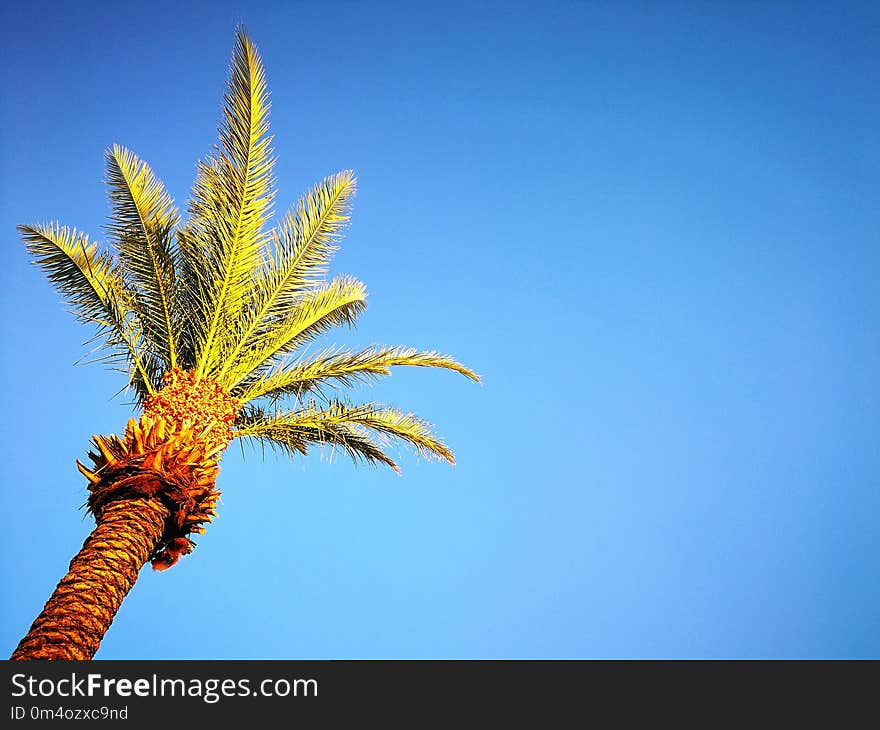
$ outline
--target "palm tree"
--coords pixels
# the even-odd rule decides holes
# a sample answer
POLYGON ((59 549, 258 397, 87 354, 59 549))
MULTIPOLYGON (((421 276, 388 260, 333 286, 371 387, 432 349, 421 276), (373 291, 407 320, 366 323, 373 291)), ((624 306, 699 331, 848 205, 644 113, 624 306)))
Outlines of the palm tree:
POLYGON ((315 443, 339 448, 353 458, 399 468, 383 449, 389 439, 410 443, 420 454, 454 461, 451 450, 416 416, 374 403, 352 404, 333 395, 342 387, 389 373, 392 366, 442 367, 479 381, 478 375, 446 355, 403 347, 333 348, 306 355, 301 347, 336 325, 353 324, 366 305, 365 285, 345 275, 326 282, 325 271, 348 219, 356 180, 351 170, 332 175, 314 187, 269 230, 274 195, 266 81, 260 55, 241 27, 236 34, 217 148, 199 165, 185 223, 153 170, 127 149, 115 145, 106 155, 111 217, 109 251, 80 232, 54 223, 18 227, 28 249, 81 321, 96 325, 106 360, 125 371, 141 415, 128 421, 123 435, 95 436, 88 464, 76 463, 88 482, 88 508, 97 523, 37 619, 12 655, 13 659, 91 659, 146 561, 159 571, 170 567, 195 547, 190 538, 212 520, 219 494, 215 485, 221 455, 233 439, 251 439, 296 456, 315 443))

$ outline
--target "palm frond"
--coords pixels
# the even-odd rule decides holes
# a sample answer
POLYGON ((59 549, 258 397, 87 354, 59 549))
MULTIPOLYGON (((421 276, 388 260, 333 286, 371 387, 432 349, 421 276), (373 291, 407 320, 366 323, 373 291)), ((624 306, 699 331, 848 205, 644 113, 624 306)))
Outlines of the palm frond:
POLYGON ((439 457, 454 465, 455 461, 452 451, 437 437, 433 434, 431 424, 413 414, 407 413, 390 407, 373 404, 360 405, 358 412, 347 416, 353 423, 390 437, 400 440, 414 447, 421 456, 426 458, 439 457))
POLYGON ((336 326, 353 324, 366 305, 366 288, 361 282, 351 277, 341 276, 320 287, 308 291, 278 320, 267 323, 264 329, 253 336, 246 350, 242 352, 235 367, 229 371, 221 383, 231 390, 236 384, 262 367, 270 367, 274 360, 292 352, 309 340, 336 326))
POLYGON ((422 456, 442 458, 454 464, 454 457, 450 449, 432 433, 430 424, 414 415, 374 403, 353 405, 333 400, 328 406, 322 407, 312 401, 296 411, 277 412, 270 414, 259 408, 250 407, 244 411, 236 425, 235 436, 266 440, 291 452, 302 452, 308 442, 338 444, 347 450, 354 449, 356 455, 371 461, 380 461, 396 469, 396 465, 367 434, 372 432, 382 438, 393 438, 413 446, 422 456), (377 454, 367 455, 345 442, 346 437, 353 436, 366 440, 382 453, 383 459, 377 454))
POLYGON ((174 368, 177 364, 176 332, 181 330, 179 307, 176 299, 174 233, 179 217, 172 200, 149 166, 124 147, 115 144, 107 153, 107 177, 112 214, 110 229, 119 249, 123 271, 135 290, 146 338, 151 341, 168 367, 174 368))
POLYGON ((199 312, 192 319, 194 353, 198 375, 214 374, 224 352, 228 352, 229 326, 239 321, 241 314, 252 298, 252 284, 264 261, 265 224, 270 216, 274 196, 272 170, 274 162, 270 147, 268 94, 262 62, 256 49, 240 27, 236 35, 220 130, 220 144, 213 155, 199 165, 190 208, 190 218, 180 238, 183 275, 190 293, 190 302, 199 312))
POLYGON ((425 352, 405 347, 374 347, 355 352, 344 350, 329 350, 316 356, 301 359, 292 365, 284 365, 253 380, 242 383, 234 393, 246 402, 263 396, 278 397, 289 395, 300 396, 329 380, 341 386, 351 386, 363 380, 391 374, 390 368, 396 366, 437 367, 453 370, 480 383, 480 376, 451 358, 434 351, 425 352))
POLYGON ((359 460, 372 464, 384 464, 399 472, 399 467, 362 428, 334 419, 316 416, 317 411, 312 413, 302 412, 298 414, 290 413, 267 415, 262 409, 249 407, 241 414, 234 438, 250 439, 280 450, 290 456, 307 454, 309 445, 314 444, 341 448, 355 463, 359 460))
POLYGON ((132 384, 140 396, 155 391, 156 378, 160 369, 144 341, 134 298, 126 288, 122 277, 111 256, 89 240, 87 235, 55 223, 34 225, 22 225, 17 228, 35 262, 44 270, 50 280, 65 298, 75 316, 82 321, 96 325, 99 329, 99 335, 116 356, 121 352, 130 366, 132 384))
POLYGON ((237 342, 224 357, 224 364, 218 375, 219 380, 232 367, 255 333, 268 322, 280 320, 295 305, 306 291, 322 283, 331 256, 337 249, 336 243, 349 219, 350 201, 355 192, 356 183, 353 171, 344 171, 323 180, 299 201, 294 211, 287 214, 281 223, 272 233, 273 246, 263 271, 254 283, 254 307, 240 331, 236 333, 237 342))

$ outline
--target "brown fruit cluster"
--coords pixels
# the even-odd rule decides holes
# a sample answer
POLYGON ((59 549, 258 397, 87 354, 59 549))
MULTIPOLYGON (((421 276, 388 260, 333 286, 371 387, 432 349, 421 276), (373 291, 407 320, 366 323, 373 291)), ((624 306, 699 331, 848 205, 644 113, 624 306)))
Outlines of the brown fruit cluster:
POLYGON ((194 372, 174 368, 164 375, 162 389, 144 400, 144 415, 155 420, 161 419, 173 424, 187 424, 191 430, 207 443, 228 445, 232 438, 232 424, 237 413, 243 405, 241 400, 233 397, 215 381, 209 378, 197 377, 194 372))

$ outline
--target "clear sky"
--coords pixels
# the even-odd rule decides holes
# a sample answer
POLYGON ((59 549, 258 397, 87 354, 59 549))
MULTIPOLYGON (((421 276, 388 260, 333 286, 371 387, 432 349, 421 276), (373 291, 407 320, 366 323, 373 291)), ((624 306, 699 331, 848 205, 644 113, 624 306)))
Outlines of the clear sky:
POLYGON ((333 332, 337 344, 407 344, 451 353, 484 375, 482 388, 448 371, 406 370, 357 394, 417 412, 432 422, 457 452, 456 467, 401 453, 403 476, 313 454, 295 462, 232 449, 222 461, 220 514, 192 555, 164 574, 145 569, 104 641, 97 658, 339 658, 880 657, 880 306, 880 7, 872 2, 435 2, 3 2, 0 185, 3 413, 0 506, 2 653, 9 656, 93 525, 82 508, 86 488, 74 465, 93 433, 119 433, 131 414, 119 375, 94 365, 75 366, 90 332, 73 321, 24 251, 13 225, 57 219, 103 238, 108 209, 103 184, 103 149, 119 141, 148 161, 183 207, 198 159, 213 145, 235 23, 244 22, 263 55, 272 96, 280 209, 327 174, 352 167, 360 178, 352 225, 331 270, 363 279, 371 298, 357 330, 333 332))

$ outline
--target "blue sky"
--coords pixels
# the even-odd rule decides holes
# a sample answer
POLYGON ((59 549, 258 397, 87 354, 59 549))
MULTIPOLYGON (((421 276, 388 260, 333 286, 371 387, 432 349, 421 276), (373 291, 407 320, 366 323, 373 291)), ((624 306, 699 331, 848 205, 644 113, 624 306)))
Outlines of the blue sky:
POLYGON ((880 12, 874 3, 737 2, 427 3, 141 3, 4 3, 0 165, 3 359, 0 528, 3 651, 9 655, 91 528, 75 459, 85 454, 91 434, 119 432, 130 415, 118 373, 75 365, 89 332, 71 318, 24 251, 13 225, 55 219, 102 236, 108 210, 103 181, 103 149, 119 141, 149 161, 182 207, 198 160, 213 145, 234 26, 243 21, 263 54, 271 90, 280 209, 327 174, 352 167, 360 178, 352 225, 331 272, 355 274, 370 288, 369 307, 356 330, 333 332, 334 342, 405 344, 452 353, 485 376, 482 388, 447 371, 402 371, 357 395, 414 411, 433 422, 458 454, 455 468, 401 453, 402 476, 315 455, 293 462, 232 449, 222 461, 220 515, 193 553, 166 574, 145 570, 107 635, 97 658, 306 658, 879 657, 880 372, 880 207, 880 12))

